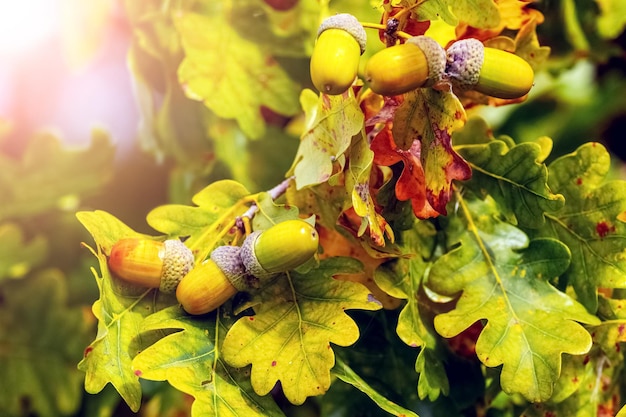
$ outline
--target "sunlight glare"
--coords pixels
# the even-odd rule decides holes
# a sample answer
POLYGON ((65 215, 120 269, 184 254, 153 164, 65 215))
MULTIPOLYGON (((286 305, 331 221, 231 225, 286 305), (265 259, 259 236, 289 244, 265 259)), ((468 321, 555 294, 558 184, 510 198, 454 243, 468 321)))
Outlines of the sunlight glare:
POLYGON ((57 0, 0 0, 0 57, 9 57, 29 52, 29 50, 55 34, 58 29, 58 21, 57 0))

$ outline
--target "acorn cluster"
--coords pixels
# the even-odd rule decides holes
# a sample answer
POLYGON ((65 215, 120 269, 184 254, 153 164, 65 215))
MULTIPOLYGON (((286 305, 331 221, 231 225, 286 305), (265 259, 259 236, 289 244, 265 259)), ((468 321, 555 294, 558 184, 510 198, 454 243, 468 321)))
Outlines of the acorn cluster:
MULTIPOLYGON (((388 96, 402 94, 418 88, 429 87, 448 82, 457 90, 473 90, 494 97, 506 99, 521 98, 529 92, 534 82, 533 68, 521 57, 503 50, 486 47, 477 39, 465 39, 454 42, 446 50, 428 36, 413 36, 404 43, 385 48, 373 55, 365 65, 365 78, 371 90, 378 94, 388 96)), ((357 75, 360 56, 365 51, 366 35, 363 27, 354 16, 345 13, 329 17, 320 25, 310 64, 311 79, 318 90, 326 94, 335 95, 344 93, 353 83, 357 75)))
POLYGON ((214 249, 209 258, 198 265, 194 265, 194 257, 192 251, 176 238, 162 242, 143 238, 131 238, 121 239, 112 246, 108 261, 109 270, 117 277, 133 284, 150 288, 156 288, 165 293, 176 293, 177 300, 189 314, 204 314, 214 310, 239 291, 248 291, 262 287, 267 280, 277 274, 296 268, 313 258, 318 249, 319 237, 314 227, 302 220, 289 220, 277 224, 266 230, 254 232, 248 235, 241 246, 220 246, 214 249))

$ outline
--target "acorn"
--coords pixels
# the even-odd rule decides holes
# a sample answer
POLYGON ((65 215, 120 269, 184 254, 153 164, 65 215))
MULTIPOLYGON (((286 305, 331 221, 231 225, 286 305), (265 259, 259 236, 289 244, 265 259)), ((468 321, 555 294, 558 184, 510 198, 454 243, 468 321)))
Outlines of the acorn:
POLYGON ((320 92, 331 95, 343 94, 353 83, 357 75, 360 57, 365 50, 367 37, 364 28, 355 17, 347 13, 343 13, 326 18, 319 27, 316 41, 310 63, 310 73, 313 84, 320 92))
POLYGON ((273 226, 266 230, 254 232, 247 236, 241 247, 233 246, 220 246, 213 250, 209 259, 191 270, 178 285, 175 295, 186 312, 196 315, 209 313, 217 308, 238 292, 255 290, 263 286, 268 279, 278 273, 288 271, 301 265, 313 257, 317 251, 319 243, 319 237, 314 227, 302 220, 288 220, 273 226))
POLYGON ((489 96, 505 99, 513 99, 525 96, 533 86, 534 78, 534 72, 530 64, 517 55, 498 49, 486 47, 479 40, 471 38, 455 42, 447 49, 447 59, 446 72, 452 85, 459 90, 473 90, 489 96))
POLYGON ((302 220, 287 220, 260 232, 254 232, 247 236, 241 247, 241 258, 247 272, 261 279, 296 268, 311 259, 318 250, 319 242, 319 235, 313 226, 302 220))
POLYGON ((177 300, 181 303, 184 310, 190 314, 196 315, 205 314, 216 309, 238 292, 248 289, 244 281, 246 273, 240 258, 240 246, 220 246, 213 251, 209 259, 192 269, 179 284, 176 293, 177 300))
POLYGON ((400 95, 418 88, 433 86, 443 79, 446 66, 446 51, 433 39, 426 36, 415 36, 408 39, 405 43, 396 45, 383 49, 372 56, 368 61, 365 68, 365 78, 374 93, 386 96, 400 95))
POLYGON ((161 291, 167 293, 174 292, 179 282, 194 267, 194 258, 192 252, 178 239, 167 240, 163 242, 142 238, 125 238, 118 241, 112 246, 108 261, 108 266, 111 272, 121 279, 136 285, 151 288, 157 288, 161 291))

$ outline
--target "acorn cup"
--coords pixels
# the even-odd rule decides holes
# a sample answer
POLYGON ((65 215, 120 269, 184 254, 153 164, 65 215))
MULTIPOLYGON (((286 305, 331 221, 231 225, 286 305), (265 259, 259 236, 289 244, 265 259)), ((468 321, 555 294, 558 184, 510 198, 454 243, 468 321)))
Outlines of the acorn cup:
POLYGON ((452 44, 447 51, 447 61, 446 72, 452 85, 459 90, 473 90, 489 96, 504 99, 514 99, 523 97, 529 92, 533 85, 534 79, 534 72, 531 66, 521 57, 503 50, 486 47, 478 39, 463 39, 452 44))
POLYGON ((274 275, 296 268, 311 259, 318 250, 319 237, 314 227, 302 220, 288 220, 275 225, 264 231, 254 232, 247 237, 241 247, 233 246, 219 246, 211 253, 210 259, 197 266, 186 275, 179 284, 176 293, 177 298, 186 312, 195 315, 206 314, 216 309, 239 291, 250 291, 261 287, 274 275))
POLYGON ((310 62, 310 73, 313 84, 320 92, 331 95, 338 95, 344 93, 353 83, 357 75, 360 57, 365 50, 366 44, 366 34, 363 27, 353 15, 343 13, 329 17, 322 22, 318 30, 318 34, 310 62))
POLYGON ((142 238, 124 238, 115 243, 112 247, 108 260, 109 269, 114 275, 127 282, 140 286, 150 288, 156 288, 165 293, 173 293, 180 281, 194 266, 194 258, 192 252, 178 239, 167 240, 163 242, 142 238))
POLYGON ((383 49, 372 56, 368 61, 365 68, 365 78, 374 93, 386 96, 400 95, 418 88, 434 86, 443 79, 446 65, 446 54, 444 49, 433 39, 426 36, 416 36, 408 39, 405 43, 396 45, 383 49))

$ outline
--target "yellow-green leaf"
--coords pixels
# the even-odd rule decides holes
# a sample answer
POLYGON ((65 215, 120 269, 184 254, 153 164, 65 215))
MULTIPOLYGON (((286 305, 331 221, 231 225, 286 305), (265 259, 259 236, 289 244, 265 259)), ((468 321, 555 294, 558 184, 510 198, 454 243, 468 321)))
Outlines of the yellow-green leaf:
POLYGON ((209 415, 235 417, 271 417, 284 416, 270 396, 260 397, 254 393, 250 384, 248 371, 244 369, 235 369, 228 366, 218 357, 219 344, 231 321, 221 316, 189 316, 178 305, 148 316, 142 326, 142 331, 148 332, 169 330, 174 332, 164 337, 137 355, 132 362, 134 372, 142 378, 157 381, 168 381, 173 387, 194 397, 195 401, 192 406, 192 416, 204 416, 209 415))
POLYGON ((299 111, 296 93, 298 87, 270 53, 262 49, 255 43, 241 36, 230 24, 231 19, 238 19, 235 15, 230 15, 227 5, 217 2, 215 11, 207 15, 203 15, 191 12, 181 12, 175 17, 174 21, 181 38, 185 56, 178 70, 179 80, 189 98, 201 101, 219 117, 236 120, 245 134, 252 139, 262 137, 265 131, 265 124, 261 111, 263 106, 283 115, 293 115, 299 111))
POLYGON ((613 39, 619 36, 626 26, 626 3, 620 0, 595 0, 600 9, 600 15, 597 19, 598 32, 604 39, 613 39))
POLYGON ((364 121, 364 116, 351 90, 341 95, 333 96, 322 94, 318 95, 308 89, 302 91, 300 100, 306 116, 305 126, 298 151, 295 157, 290 173, 295 175, 297 189, 326 182, 330 179, 334 171, 342 172, 345 162, 345 154, 351 143, 352 137, 361 131, 364 121))
POLYGON ((365 135, 356 135, 353 140, 349 158, 349 174, 346 179, 346 187, 351 193, 351 200, 355 213, 362 218, 362 224, 359 230, 363 232, 368 225, 370 237, 375 244, 379 246, 385 246, 384 232, 386 228, 390 230, 385 219, 376 211, 375 204, 370 192, 370 176, 374 154, 371 150, 364 136, 365 135))
POLYGON ((307 397, 324 394, 329 388, 331 381, 330 370, 335 362, 335 356, 330 343, 342 346, 352 345, 360 335, 357 325, 344 311, 350 309, 375 310, 381 308, 380 303, 373 299, 366 288, 358 284, 332 279, 333 274, 356 272, 360 271, 360 262, 347 258, 331 258, 321 262, 320 267, 305 274, 295 272, 277 277, 272 285, 268 286, 255 296, 254 314, 240 318, 229 331, 224 341, 221 354, 225 361, 233 367, 243 367, 251 363, 251 382, 256 393, 264 395, 270 392, 277 382, 281 381, 285 397, 294 404, 302 404, 307 397))
POLYGON ((461 219, 455 216, 451 221, 460 223, 456 230, 467 230, 449 242, 454 248, 435 262, 429 273, 428 286, 444 295, 462 294, 453 310, 435 317, 435 328, 443 337, 453 337, 479 321, 487 321, 476 343, 476 354, 485 365, 491 367, 502 366, 500 381, 504 392, 521 394, 531 402, 546 401, 552 394, 554 385, 561 372, 561 353, 584 354, 591 348, 591 336, 579 322, 595 324, 599 322, 597 318, 588 314, 584 307, 569 296, 553 287, 548 281, 557 277, 565 271, 570 261, 570 253, 565 245, 554 239, 540 239, 529 241, 521 231, 495 218, 495 209, 483 202, 475 201, 470 203, 459 197, 461 219))
POLYGON ((157 207, 148 213, 147 221, 153 228, 171 237, 190 237, 185 243, 195 252, 196 260, 203 261, 213 249, 221 242, 221 238, 225 236, 233 225, 236 217, 244 214, 250 203, 244 199, 249 195, 248 190, 238 182, 230 180, 223 180, 212 183, 193 196, 192 201, 198 206, 191 206, 179 204, 170 204, 157 207))
POLYGON ((492 140, 486 144, 463 145, 456 148, 470 165, 473 173, 471 180, 465 185, 483 197, 490 196, 498 203, 502 213, 511 223, 526 227, 538 228, 545 224, 544 213, 552 213, 563 207, 564 201, 563 196, 554 194, 547 185, 548 177, 548 171, 546 166, 540 162, 543 150, 539 144, 530 142, 523 143, 510 148, 505 142, 498 140, 492 140))
POLYGON ((549 179, 548 184, 553 191, 564 195, 566 203, 563 208, 546 216, 548 220, 548 226, 536 231, 536 236, 547 236, 559 239, 568 246, 572 253, 572 263, 565 275, 567 282, 573 286, 579 300, 591 313, 597 310, 597 287, 626 288, 626 257, 623 250, 626 245, 626 224, 619 218, 626 210, 626 181, 620 180, 605 181, 610 167, 610 155, 600 143, 588 143, 578 148, 576 152, 559 158, 549 165, 549 179))
POLYGON ((100 293, 100 298, 93 304, 92 311, 98 321, 98 331, 95 339, 85 350, 85 356, 77 367, 85 373, 85 390, 90 393, 98 393, 110 382, 132 410, 137 411, 141 404, 141 385, 131 366, 132 358, 149 342, 140 335, 141 323, 146 316, 175 302, 173 295, 165 295, 153 289, 140 288, 113 277, 108 270, 106 254, 114 243, 121 238, 139 234, 108 213, 100 211, 78 213, 77 217, 93 236, 97 247, 93 252, 99 261, 100 275, 92 268, 100 293))
MULTIPOLYGON (((415 9, 420 20, 436 20, 439 18, 443 19, 447 24, 455 26, 461 21, 477 28, 491 28, 497 26, 500 22, 500 15, 497 7, 493 0, 430 0, 422 3, 419 7, 415 9)), ((412 0, 410 4, 418 3, 418 1, 412 0)))

